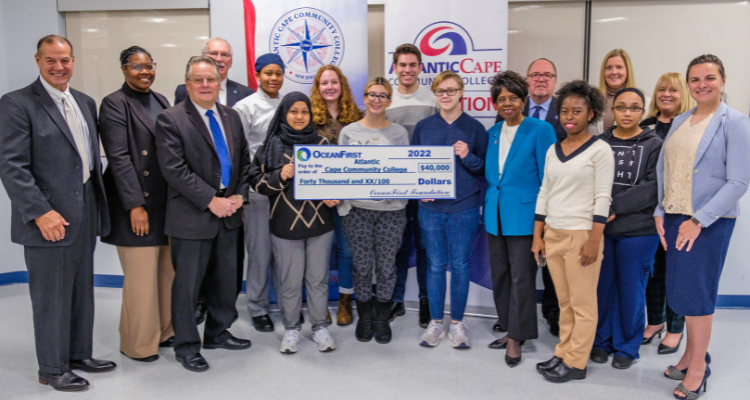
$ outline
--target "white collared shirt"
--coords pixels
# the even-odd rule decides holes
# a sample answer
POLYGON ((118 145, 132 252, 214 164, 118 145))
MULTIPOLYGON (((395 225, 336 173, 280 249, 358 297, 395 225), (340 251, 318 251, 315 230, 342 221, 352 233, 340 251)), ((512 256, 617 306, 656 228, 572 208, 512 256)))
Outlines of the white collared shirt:
MULTIPOLYGON (((212 108, 213 114, 219 126, 224 137, 228 153, 229 151, 229 147, 231 144, 227 136, 226 131, 223 126, 221 115, 219 113, 218 108, 215 103, 212 108)), ((211 139, 215 147, 215 142, 211 130, 209 118, 206 114, 208 110, 198 105, 190 99, 193 104, 201 115, 210 135, 211 139)), ((220 189, 226 188, 225 187, 222 182, 220 189)))
POLYGON ((223 105, 227 105, 227 80, 229 79, 224 79, 224 80, 220 82, 220 90, 218 100, 219 103, 223 105))
POLYGON ((89 154, 89 167, 93 170, 94 166, 94 162, 96 162, 93 151, 92 152, 91 138, 87 122, 80 108, 70 90, 70 85, 68 84, 64 92, 62 92, 49 84, 40 75, 39 79, 43 86, 57 106, 62 115, 64 120, 67 120, 63 103, 63 94, 67 95, 67 97, 78 119, 84 138, 84 145, 86 150, 89 154))

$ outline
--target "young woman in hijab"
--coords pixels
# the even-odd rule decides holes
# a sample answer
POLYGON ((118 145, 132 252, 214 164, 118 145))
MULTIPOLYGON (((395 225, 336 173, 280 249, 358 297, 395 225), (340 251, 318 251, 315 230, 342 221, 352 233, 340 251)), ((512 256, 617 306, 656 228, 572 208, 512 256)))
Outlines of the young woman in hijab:
POLYGON ((255 192, 268 196, 271 204, 270 225, 272 246, 274 258, 274 277, 278 305, 282 313, 285 332, 280 349, 283 354, 297 353, 301 327, 300 316, 303 281, 307 290, 307 299, 314 340, 318 345, 318 350, 325 352, 335 350, 335 344, 328 331, 327 313, 329 262, 335 224, 332 207, 338 204, 338 200, 324 200, 325 207, 318 201, 294 199, 294 178, 293 145, 330 145, 329 140, 318 135, 311 118, 311 106, 309 98, 300 92, 292 92, 284 97, 269 126, 265 141, 258 149, 251 167, 250 182, 255 192))

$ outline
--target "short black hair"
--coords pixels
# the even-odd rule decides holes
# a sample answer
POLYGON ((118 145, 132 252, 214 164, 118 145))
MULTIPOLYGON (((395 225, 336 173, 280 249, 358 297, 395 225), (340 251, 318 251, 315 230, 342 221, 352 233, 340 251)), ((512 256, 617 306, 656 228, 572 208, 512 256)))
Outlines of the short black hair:
POLYGON ((613 104, 617 99, 618 97, 627 92, 632 92, 638 95, 641 99, 645 108, 646 106, 645 96, 641 90, 636 88, 623 88, 619 90, 618 90, 615 95, 613 99, 613 104))
POLYGON ((37 55, 41 55, 40 50, 43 44, 66 43, 70 49, 70 54, 73 58, 73 47, 68 39, 59 35, 53 35, 48 35, 43 37, 38 41, 37 46, 37 55))
POLYGON ((606 106, 606 101, 599 89, 591 85, 587 81, 581 80, 574 80, 563 85, 557 92, 555 97, 556 103, 556 110, 559 115, 563 102, 567 97, 574 96, 583 98, 586 102, 588 109, 594 112, 593 118, 590 121, 591 124, 597 123, 602 117, 606 106))
POLYGON ((151 58, 153 63, 153 58, 150 53, 143 48, 136 46, 132 46, 120 52, 120 60, 121 66, 128 64, 128 61, 131 56, 135 54, 142 53, 146 54, 150 58, 151 58))
POLYGON ((497 74, 491 79, 490 83, 492 84, 491 90, 491 96, 494 104, 497 103, 497 99, 502 91, 502 88, 506 88, 510 92, 522 99, 526 99, 528 96, 529 90, 528 92, 529 85, 523 76, 513 71, 508 70, 497 74))

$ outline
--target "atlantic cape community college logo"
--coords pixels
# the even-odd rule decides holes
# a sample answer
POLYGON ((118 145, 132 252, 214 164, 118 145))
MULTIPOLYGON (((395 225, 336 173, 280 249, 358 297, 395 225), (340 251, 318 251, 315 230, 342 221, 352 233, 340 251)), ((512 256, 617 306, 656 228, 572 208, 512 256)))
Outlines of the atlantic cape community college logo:
MULTIPOLYGON (((419 80, 420 85, 429 87, 437 74, 446 70, 450 70, 462 76, 464 81, 465 88, 462 103, 462 110, 472 112, 473 116, 480 118, 495 118, 496 112, 489 94, 490 80, 496 74, 503 71, 503 58, 505 50, 500 48, 486 49, 477 49, 469 32, 461 25, 448 21, 439 21, 426 26, 419 32, 414 40, 413 44, 419 48, 423 56, 423 70, 419 80)), ((397 81, 391 64, 389 73, 392 77, 389 81, 395 85, 397 81)))
POLYGON ((306 148, 301 148, 297 153, 297 157, 299 161, 304 162, 308 161, 310 159, 311 155, 310 151, 306 148))
POLYGON ((345 43, 342 31, 336 21, 323 11, 307 7, 290 10, 280 18, 274 25, 269 41, 269 49, 280 56, 286 65, 286 78, 298 83, 311 84, 318 70, 321 66, 329 64, 339 66, 344 56, 345 43))

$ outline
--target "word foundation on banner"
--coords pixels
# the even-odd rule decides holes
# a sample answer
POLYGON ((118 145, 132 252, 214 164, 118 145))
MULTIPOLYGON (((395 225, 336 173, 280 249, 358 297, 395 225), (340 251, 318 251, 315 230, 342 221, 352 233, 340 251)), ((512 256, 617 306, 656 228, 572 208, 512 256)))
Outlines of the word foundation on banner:
POLYGON ((455 154, 452 146, 298 146, 294 147, 295 161, 295 200, 372 200, 395 199, 455 199, 455 154))

